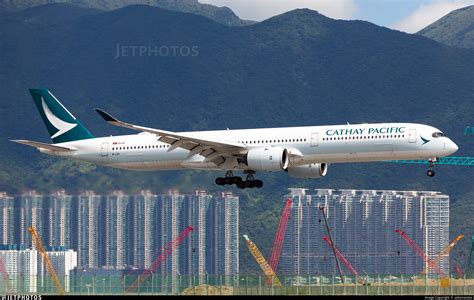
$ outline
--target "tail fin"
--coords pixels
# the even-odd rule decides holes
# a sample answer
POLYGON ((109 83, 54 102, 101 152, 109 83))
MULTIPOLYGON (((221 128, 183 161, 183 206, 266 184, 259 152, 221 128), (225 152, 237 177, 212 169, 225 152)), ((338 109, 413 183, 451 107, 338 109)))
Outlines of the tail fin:
POLYGON ((35 103, 45 124, 53 142, 54 143, 59 143, 77 140, 87 139, 95 137, 57 100, 49 90, 45 89, 29 89, 35 103))

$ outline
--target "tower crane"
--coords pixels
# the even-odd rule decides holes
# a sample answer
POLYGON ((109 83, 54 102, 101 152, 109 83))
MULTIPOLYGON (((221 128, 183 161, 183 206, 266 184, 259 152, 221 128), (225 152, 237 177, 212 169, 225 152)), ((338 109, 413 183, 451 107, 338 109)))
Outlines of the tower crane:
POLYGON ((265 275, 270 282, 272 282, 273 286, 280 287, 281 283, 274 271, 270 266, 261 253, 255 244, 249 239, 247 235, 243 235, 247 243, 247 245, 251 253, 254 257, 257 262, 262 269, 265 275))
POLYGON ((46 267, 48 272, 51 277, 56 290, 60 295, 64 295, 65 293, 64 289, 61 284, 60 280, 56 272, 50 259, 45 250, 40 236, 35 227, 31 226, 28 229, 28 231, 31 235, 37 249, 40 253, 43 259, 42 260, 43 263, 46 267))
MULTIPOLYGON (((461 238, 465 237, 464 236, 462 233, 461 235, 459 235, 452 240, 449 245, 444 248, 434 259, 433 261, 437 264, 441 261, 441 259, 451 251, 461 238)), ((426 274, 426 269, 422 269, 424 270, 420 273, 420 277, 421 276, 426 274)))
MULTIPOLYGON (((272 270, 276 273, 277 271, 280 256, 288 221, 289 220, 292 202, 291 198, 288 198, 282 213, 277 231, 275 236, 272 251, 268 263, 272 270)), ((271 279, 267 277, 266 284, 271 286, 271 279)))
POLYGON ((126 291, 126 293, 132 292, 141 284, 166 260, 168 256, 172 254, 178 247, 187 237, 193 229, 193 226, 189 226, 181 232, 178 237, 177 237, 166 245, 163 249, 161 254, 154 260, 150 267, 146 269, 142 275, 138 276, 137 280, 131 285, 130 285, 126 291))

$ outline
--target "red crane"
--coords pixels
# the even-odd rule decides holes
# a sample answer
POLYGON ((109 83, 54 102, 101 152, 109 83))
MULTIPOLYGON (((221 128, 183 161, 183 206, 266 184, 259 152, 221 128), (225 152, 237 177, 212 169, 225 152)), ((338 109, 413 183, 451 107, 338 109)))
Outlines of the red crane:
POLYGON ((440 275, 444 275, 443 271, 440 269, 434 260, 428 258, 428 257, 425 253, 416 243, 416 242, 409 238, 405 232, 397 228, 394 232, 398 233, 417 254, 421 257, 428 267, 429 269, 433 269, 436 273, 440 275))
POLYGON ((332 243, 328 236, 323 236, 323 240, 327 243, 330 248, 333 248, 337 256, 344 264, 347 268, 356 278, 360 283, 365 283, 365 282, 360 276, 356 270, 344 256, 340 250, 332 243))
MULTIPOLYGON (((270 266, 275 273, 277 272, 278 265, 282 247, 287 226, 290 215, 291 209, 292 199, 288 198, 282 213, 277 231, 274 240, 272 251, 268 262, 270 266)), ((272 283, 270 279, 267 279, 266 282, 267 285, 271 285, 272 283)))
POLYGON ((126 294, 132 292, 150 276, 166 259, 186 238, 193 229, 193 226, 189 226, 181 232, 179 236, 170 242, 164 247, 162 252, 153 262, 150 267, 146 269, 142 275, 138 276, 137 280, 126 290, 126 294))
POLYGON ((457 274, 458 274, 459 278, 463 278, 465 274, 459 265, 456 265, 454 269, 457 274))

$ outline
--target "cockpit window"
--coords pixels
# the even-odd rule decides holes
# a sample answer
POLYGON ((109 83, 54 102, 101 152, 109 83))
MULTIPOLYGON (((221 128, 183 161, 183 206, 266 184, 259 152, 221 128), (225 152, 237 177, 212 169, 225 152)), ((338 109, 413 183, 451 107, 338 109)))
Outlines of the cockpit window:
POLYGON ((440 137, 444 137, 445 135, 441 132, 434 132, 432 135, 432 137, 436 138, 440 137))

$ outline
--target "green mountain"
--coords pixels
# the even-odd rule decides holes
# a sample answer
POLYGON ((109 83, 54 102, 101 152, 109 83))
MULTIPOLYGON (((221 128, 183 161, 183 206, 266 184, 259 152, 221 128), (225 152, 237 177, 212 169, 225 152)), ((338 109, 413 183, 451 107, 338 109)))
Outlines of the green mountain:
MULTIPOLYGON (((117 170, 50 157, 28 147, 12 143, 10 139, 27 139, 50 142, 42 121, 27 88, 46 87, 96 136, 135 133, 128 130, 108 125, 92 109, 99 107, 127 122, 173 131, 316 125, 374 122, 413 122, 429 124, 441 129, 459 145, 458 155, 473 156, 474 139, 463 135, 464 126, 473 124, 474 54, 471 50, 449 47, 423 37, 395 31, 366 22, 333 20, 311 10, 295 10, 249 26, 225 26, 202 16, 142 5, 133 5, 110 11, 105 11, 62 4, 56 4, 15 11, 2 11, 0 21, 0 89, 0 190, 14 193, 30 188, 45 192, 61 187, 72 193, 85 189, 93 189, 100 193, 120 188, 131 193, 144 188, 160 193, 173 186, 185 191, 206 189, 212 192, 229 188, 214 186, 214 179, 224 172, 189 171, 141 172, 117 170)), ((458 214, 452 216, 453 236, 460 233, 471 236, 474 219, 461 217, 472 212, 470 202, 474 193, 471 167, 436 166, 437 176, 429 179, 425 174, 427 166, 388 163, 332 164, 326 177, 318 180, 300 180, 288 177, 286 173, 257 174, 265 183, 264 189, 234 190, 241 198, 241 232, 249 234, 265 255, 269 254, 287 187, 368 189, 435 190, 449 194, 458 214)), ((243 269, 259 270, 247 250, 242 252, 243 269)))
POLYGON ((32 7, 55 3, 66 3, 78 6, 84 8, 92 8, 106 11, 121 8, 130 5, 141 4, 158 7, 174 11, 190 13, 205 16, 219 23, 230 26, 240 26, 249 25, 255 23, 254 21, 242 20, 237 16, 227 7, 217 7, 212 5, 199 3, 198 0, 103 0, 99 1, 95 0, 0 0, 0 8, 11 10, 20 10, 32 7))
POLYGON ((456 47, 469 48, 474 48, 474 5, 473 5, 455 10, 451 12, 437 21, 421 30, 417 34, 430 38, 444 44, 456 47))

